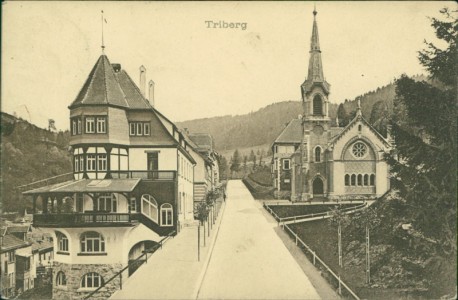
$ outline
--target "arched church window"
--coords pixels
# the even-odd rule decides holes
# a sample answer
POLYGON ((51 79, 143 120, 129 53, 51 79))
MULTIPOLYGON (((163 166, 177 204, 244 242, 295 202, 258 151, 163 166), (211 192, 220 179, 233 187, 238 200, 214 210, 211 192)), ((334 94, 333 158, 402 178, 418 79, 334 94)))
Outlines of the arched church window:
POLYGON ((321 162, 321 147, 317 146, 315 149, 315 162, 321 162))
POLYGON ((350 176, 351 175, 347 174, 345 176, 345 186, 349 186, 350 184, 350 176))
POLYGON ((323 113, 322 107, 323 105, 322 100, 320 95, 315 95, 315 97, 313 99, 313 115, 322 115, 323 113))
POLYGON ((351 185, 354 186, 356 185, 356 176, 357 175, 353 174, 351 176, 351 185))
POLYGON ((358 186, 361 186, 362 184, 362 175, 360 174, 358 174, 357 178, 357 182, 358 186))
POLYGON ((372 174, 370 176, 370 185, 373 186, 375 185, 375 176, 376 175, 372 174))
POLYGON ((363 184, 364 186, 368 186, 369 184, 369 175, 367 174, 364 175, 364 180, 363 184))

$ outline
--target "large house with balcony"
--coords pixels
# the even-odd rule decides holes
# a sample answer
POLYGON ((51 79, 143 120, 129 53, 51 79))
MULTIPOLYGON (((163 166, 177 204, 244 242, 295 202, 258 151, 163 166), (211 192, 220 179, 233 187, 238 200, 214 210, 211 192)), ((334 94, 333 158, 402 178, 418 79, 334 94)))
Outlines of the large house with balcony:
POLYGON ((329 105, 330 85, 325 79, 323 70, 316 18, 317 13, 315 9, 314 15, 308 71, 307 78, 300 87, 302 96, 303 114, 299 119, 291 121, 272 146, 274 155, 272 173, 276 185, 279 189, 291 190, 291 201, 309 201, 315 199, 357 199, 376 198, 381 196, 389 190, 389 169, 383 154, 391 150, 391 143, 366 121, 362 115, 359 102, 355 118, 345 127, 334 126, 329 114, 329 105))
MULTIPOLYGON (((101 54, 76 98, 69 106, 70 116, 71 146, 74 180, 34 189, 23 193, 33 199, 33 226, 48 232, 53 236, 55 254, 53 268, 53 299, 71 299, 84 296, 102 285, 110 277, 151 247, 157 244, 164 236, 177 233, 182 225, 193 220, 193 190, 195 161, 190 153, 191 147, 177 127, 154 107, 146 97, 145 84, 146 69, 142 66, 140 70, 140 89, 119 64, 112 64, 106 55, 101 54)), ((115 279, 104 288, 113 292, 113 286, 120 286, 115 279)), ((149 98, 153 99, 153 85, 149 84, 149 98)))

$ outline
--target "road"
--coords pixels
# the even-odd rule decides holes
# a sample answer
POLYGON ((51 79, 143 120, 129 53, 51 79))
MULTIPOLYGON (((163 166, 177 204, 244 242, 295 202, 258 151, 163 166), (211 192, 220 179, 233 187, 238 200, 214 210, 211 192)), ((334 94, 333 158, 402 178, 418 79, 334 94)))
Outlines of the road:
POLYGON ((242 181, 229 181, 227 189, 227 199, 226 207, 214 248, 209 263, 197 292, 197 299, 320 299, 319 295, 307 277, 273 229, 277 223, 268 222, 262 211, 262 205, 254 200, 242 181))

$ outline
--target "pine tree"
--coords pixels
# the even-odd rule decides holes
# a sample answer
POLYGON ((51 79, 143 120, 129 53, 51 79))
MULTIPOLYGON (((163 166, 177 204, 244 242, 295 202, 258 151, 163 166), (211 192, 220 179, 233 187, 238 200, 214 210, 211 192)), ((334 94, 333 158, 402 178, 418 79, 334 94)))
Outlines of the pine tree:
POLYGON ((420 61, 428 70, 432 78, 440 82, 434 86, 424 81, 418 83, 405 75, 396 80, 396 94, 392 124, 396 147, 396 155, 387 155, 391 168, 392 176, 394 180, 392 186, 397 188, 409 207, 410 217, 416 230, 421 231, 424 235, 437 241, 440 253, 452 259, 456 259, 456 236, 457 232, 456 195, 457 184, 456 180, 457 130, 457 94, 456 85, 457 71, 455 62, 457 55, 456 43, 457 39, 458 23, 457 19, 452 17, 446 8, 440 11, 445 16, 446 20, 442 21, 432 17, 432 25, 435 29, 437 37, 447 43, 447 48, 443 50, 436 47, 430 43, 426 43, 427 49, 420 51, 419 56, 420 61))
POLYGON ((233 172, 238 172, 240 168, 240 155, 238 149, 236 149, 233 154, 232 159, 230 170, 233 172))

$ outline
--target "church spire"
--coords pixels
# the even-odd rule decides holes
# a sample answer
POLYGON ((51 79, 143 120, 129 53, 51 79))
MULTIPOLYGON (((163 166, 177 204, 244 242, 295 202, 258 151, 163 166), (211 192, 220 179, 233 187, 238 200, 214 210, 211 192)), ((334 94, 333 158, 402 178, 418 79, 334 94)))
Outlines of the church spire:
POLYGON ((314 16, 312 34, 311 40, 310 57, 308 71, 308 75, 307 80, 313 82, 323 82, 324 80, 323 69, 321 59, 321 52, 319 42, 318 28, 316 18, 317 12, 315 7, 313 13, 314 16))

